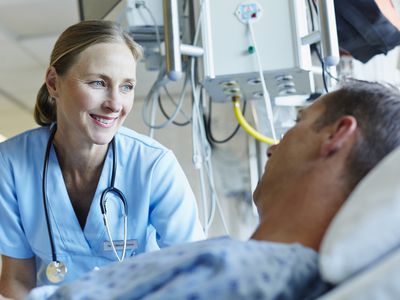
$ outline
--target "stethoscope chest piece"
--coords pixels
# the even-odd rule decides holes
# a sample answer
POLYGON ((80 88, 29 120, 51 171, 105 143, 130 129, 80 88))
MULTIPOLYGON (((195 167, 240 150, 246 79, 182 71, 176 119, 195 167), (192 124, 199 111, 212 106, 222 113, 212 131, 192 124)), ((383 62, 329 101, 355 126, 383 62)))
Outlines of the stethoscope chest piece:
POLYGON ((67 272, 67 268, 63 262, 55 261, 51 261, 48 265, 46 269, 46 275, 49 281, 53 283, 58 283, 64 280, 64 278, 67 272))

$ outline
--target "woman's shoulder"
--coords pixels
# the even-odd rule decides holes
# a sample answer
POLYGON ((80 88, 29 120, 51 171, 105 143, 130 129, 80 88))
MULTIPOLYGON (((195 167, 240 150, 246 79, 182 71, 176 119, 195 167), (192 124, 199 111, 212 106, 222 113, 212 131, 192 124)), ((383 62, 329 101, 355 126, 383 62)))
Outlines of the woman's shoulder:
POLYGON ((38 127, 23 132, 16 135, 0 143, 0 152, 3 156, 6 155, 17 155, 21 157, 21 154, 31 152, 39 148, 42 148, 41 145, 45 145, 48 138, 49 132, 49 127, 38 127))
POLYGON ((141 134, 133 130, 126 127, 121 127, 118 132, 117 137, 117 141, 124 144, 126 146, 144 148, 151 150, 153 150, 159 152, 166 152, 170 150, 157 141, 143 134, 141 134))

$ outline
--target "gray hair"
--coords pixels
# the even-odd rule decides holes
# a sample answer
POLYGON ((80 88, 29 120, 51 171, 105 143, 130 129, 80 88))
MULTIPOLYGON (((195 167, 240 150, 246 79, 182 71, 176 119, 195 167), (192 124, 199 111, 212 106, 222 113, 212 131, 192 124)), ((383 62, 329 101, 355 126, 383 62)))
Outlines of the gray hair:
POLYGON ((355 116, 360 132, 360 137, 354 146, 348 158, 348 175, 346 175, 350 186, 354 186, 382 159, 390 152, 400 145, 400 94, 399 89, 391 85, 375 82, 370 82, 352 79, 348 79, 343 83, 339 89, 327 95, 323 102, 325 106, 325 110, 322 116, 314 124, 317 130, 323 127, 333 123, 342 116, 347 115, 355 116))

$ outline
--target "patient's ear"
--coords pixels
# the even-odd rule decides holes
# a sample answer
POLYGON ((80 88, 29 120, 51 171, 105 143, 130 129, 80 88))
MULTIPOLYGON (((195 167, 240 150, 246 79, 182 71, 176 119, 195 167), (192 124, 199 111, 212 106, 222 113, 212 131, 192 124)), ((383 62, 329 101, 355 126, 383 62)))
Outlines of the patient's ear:
POLYGON ((47 69, 45 81, 49 93, 52 98, 56 98, 58 97, 58 93, 57 84, 58 76, 57 72, 53 66, 51 66, 47 69))
POLYGON ((357 121, 354 116, 346 115, 341 117, 333 124, 328 126, 328 134, 323 142, 321 146, 321 152, 322 156, 326 157, 330 156, 334 154, 344 146, 354 135, 356 131, 357 127, 357 121))

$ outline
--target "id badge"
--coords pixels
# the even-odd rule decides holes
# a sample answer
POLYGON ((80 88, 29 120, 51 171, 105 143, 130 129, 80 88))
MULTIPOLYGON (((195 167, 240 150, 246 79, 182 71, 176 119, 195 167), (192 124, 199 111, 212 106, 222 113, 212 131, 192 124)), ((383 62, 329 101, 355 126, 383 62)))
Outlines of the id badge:
MULTIPOLYGON (((133 239, 131 240, 127 240, 126 243, 126 250, 136 250, 138 247, 138 241, 137 239, 133 239)), ((113 241, 115 249, 118 251, 122 251, 124 246, 124 240, 115 240, 113 241)), ((104 241, 103 246, 103 250, 106 251, 113 251, 112 243, 109 241, 104 241)))

